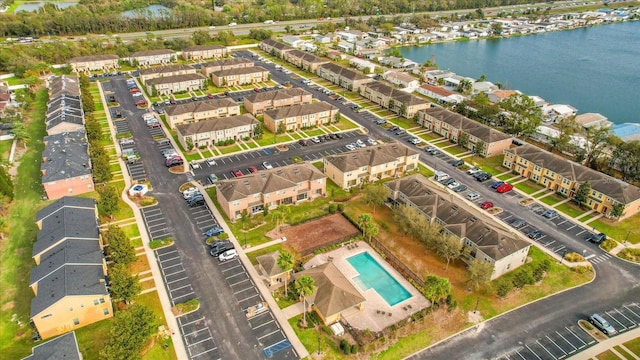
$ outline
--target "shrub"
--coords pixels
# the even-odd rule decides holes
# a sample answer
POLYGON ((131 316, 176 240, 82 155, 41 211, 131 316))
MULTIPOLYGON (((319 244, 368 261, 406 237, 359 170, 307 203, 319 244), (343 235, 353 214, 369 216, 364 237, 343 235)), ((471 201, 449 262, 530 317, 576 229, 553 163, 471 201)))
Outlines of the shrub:
POLYGON ((347 353, 347 347, 349 347, 349 346, 348 342, 344 339, 342 339, 339 346, 342 351, 346 353, 347 353))
POLYGON ((332 203, 333 204, 330 204, 328 208, 328 212, 331 214, 335 214, 337 210, 337 206, 338 207, 336 204, 332 203))
POLYGON ((532 272, 532 277, 536 283, 542 280, 544 276, 545 271, 540 267, 536 267, 532 272))
POLYGON ((626 260, 634 262, 640 262, 640 249, 632 248, 625 248, 618 254, 618 258, 619 257, 626 260))
POLYGON ((570 262, 580 262, 585 260, 583 256, 577 253, 573 252, 569 253, 568 252, 565 256, 565 259, 570 262))
POLYGON ((341 213, 344 211, 344 204, 338 204, 337 207, 337 211, 341 213))
POLYGON ((357 354, 358 350, 358 348, 357 344, 353 344, 352 346, 351 344, 351 353, 353 354, 357 354))
POLYGON ((592 271, 592 270, 591 266, 585 266, 581 265, 581 266, 570 267, 570 270, 580 274, 583 274, 592 271))
POLYGON ((515 287, 520 289, 524 287, 525 285, 529 284, 533 284, 535 283, 533 278, 531 274, 525 269, 521 269, 516 273, 515 274, 512 280, 513 284, 515 287))
POLYGON ((173 238, 169 237, 170 238, 167 238, 152 240, 148 243, 151 249, 155 249, 166 246, 170 245, 174 242, 173 238))
POLYGON ((496 286, 496 293, 498 297, 502 298, 506 297, 513 288, 513 282, 506 280, 502 280, 498 282, 496 286))
POLYGON ((217 236, 219 240, 225 240, 229 239, 229 235, 228 234, 223 232, 224 233, 221 233, 217 236))
POLYGON ((607 252, 608 252, 617 246, 618 244, 615 240, 609 239, 607 239, 600 245, 603 250, 607 252))

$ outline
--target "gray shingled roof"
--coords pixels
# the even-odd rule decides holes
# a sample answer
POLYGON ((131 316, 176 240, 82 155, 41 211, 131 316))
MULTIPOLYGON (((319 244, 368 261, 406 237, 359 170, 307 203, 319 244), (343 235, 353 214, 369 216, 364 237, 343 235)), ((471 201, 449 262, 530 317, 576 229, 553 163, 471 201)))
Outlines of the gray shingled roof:
POLYGON ((80 96, 80 89, 79 78, 75 76, 66 76, 58 77, 51 80, 49 84, 49 98, 52 99, 62 95, 63 94, 75 96, 80 96))
POLYGON ((53 128, 62 123, 73 124, 78 125, 75 129, 84 130, 84 116, 68 112, 65 110, 56 113, 51 116, 46 118, 46 130, 48 131, 53 128))
POLYGON ((59 211, 63 208, 77 208, 90 209, 95 212, 96 202, 93 198, 84 198, 68 196, 64 196, 56 201, 37 212, 36 217, 36 223, 46 218, 59 211))
POLYGON ((80 98, 75 96, 70 96, 62 95, 55 98, 50 98, 47 104, 47 110, 46 117, 49 117, 53 114, 60 111, 64 111, 78 115, 82 115, 82 104, 80 98))
POLYGON ((166 49, 157 49, 153 50, 149 50, 136 52, 131 54, 130 57, 139 57, 150 56, 165 55, 170 54, 174 54, 176 53, 172 50, 166 49))
POLYGON ((328 156, 325 157, 326 160, 342 172, 352 171, 360 168, 364 166, 375 166, 396 161, 399 157, 416 155, 418 152, 394 142, 393 143, 383 144, 359 149, 345 153, 328 156))
POLYGON ((341 66, 333 63, 327 63, 320 65, 320 67, 334 73, 351 80, 355 80, 372 79, 358 72, 341 66))
POLYGON ((91 241, 83 240, 73 240, 69 239, 59 244, 43 254, 40 260, 40 264, 31 270, 30 277, 30 286, 38 282, 53 272, 66 265, 103 265, 103 254, 98 240, 91 241))
POLYGON ((252 74, 257 73, 268 72, 268 70, 262 67, 258 66, 252 66, 254 67, 249 67, 235 68, 216 71, 212 73, 218 77, 224 77, 232 75, 241 75, 252 74))
POLYGON ((32 354, 22 359, 23 360, 82 360, 83 358, 80 352, 75 334, 75 332, 70 332, 36 346, 32 348, 32 354))
POLYGON ((86 136, 84 131, 80 130, 74 132, 57 134, 44 137, 45 148, 42 155, 45 160, 41 165, 41 170, 45 172, 42 176, 42 182, 45 183, 62 180, 84 175, 91 175, 91 167, 86 136))
POLYGON ((421 211, 430 217, 436 217, 446 224, 444 228, 461 238, 466 237, 471 241, 484 253, 497 261, 531 245, 492 224, 486 223, 468 211, 463 207, 447 200, 448 195, 435 190, 424 176, 417 174, 385 183, 385 186, 394 191, 400 192, 421 211))
POLYGON ((265 101, 272 101, 291 98, 296 97, 300 97, 305 96, 311 94, 309 92, 301 88, 286 88, 273 91, 259 92, 251 94, 244 96, 244 100, 254 103, 257 103, 265 101))
POLYGON ((568 179, 581 183, 589 181, 591 188, 606 195, 620 203, 624 204, 628 204, 636 200, 640 199, 640 188, 615 178, 548 152, 530 144, 527 144, 507 151, 514 153, 527 160, 543 168, 548 169, 568 179))
POLYGON ((303 115, 317 114, 323 112, 337 110, 336 107, 328 103, 322 101, 306 104, 300 104, 282 107, 275 109, 265 111, 264 114, 270 116, 271 118, 276 120, 290 117, 305 116, 303 115))
POLYGON ((100 61, 108 60, 119 59, 118 55, 91 55, 89 56, 84 56, 71 58, 68 62, 69 63, 79 63, 83 62, 100 61))
POLYGON ((216 188, 219 193, 228 201, 232 201, 245 198, 250 195, 262 193, 269 193, 280 190, 293 188, 299 183, 307 181, 312 181, 327 178, 324 174, 314 166, 307 163, 294 164, 263 171, 238 178, 234 178, 218 181, 216 188))
POLYGON ((35 317, 60 300, 67 296, 86 295, 106 296, 108 292, 104 281, 105 277, 102 266, 67 265, 60 268, 38 282, 38 294, 32 299, 30 317, 35 317))
POLYGON ((195 69, 193 66, 185 64, 173 64, 171 65, 151 67, 139 70, 140 75, 157 74, 172 73, 178 71, 184 71, 188 70, 195 71, 195 69))
POLYGON ((42 221, 42 226, 37 235, 37 239, 33 246, 32 256, 36 256, 44 251, 57 244, 64 239, 88 239, 93 240, 99 238, 99 231, 95 211, 94 209, 88 209, 69 207, 65 207, 46 217, 42 221))
POLYGON ((214 131, 224 130, 246 125, 257 124, 260 122, 250 114, 243 114, 240 115, 204 120, 194 123, 177 125, 176 128, 178 133, 184 136, 214 131))
POLYGON ((469 134, 478 138, 487 143, 490 143, 507 139, 513 136, 506 134, 456 113, 448 110, 442 107, 437 106, 419 111, 431 116, 456 128, 461 129, 469 134))
POLYGON ((288 52, 287 53, 290 58, 292 56, 303 60, 304 61, 311 63, 327 63, 330 61, 327 59, 325 59, 317 56, 310 53, 299 50, 292 50, 288 52))
POLYGON ((188 102, 183 104, 171 105, 165 107, 165 111, 168 117, 189 113, 196 113, 206 111, 213 111, 222 108, 232 107, 238 105, 236 102, 229 98, 223 98, 219 99, 210 99, 202 101, 192 102, 188 102))
POLYGON ((196 80, 204 80, 207 78, 202 75, 198 73, 193 74, 182 74, 156 78, 148 80, 147 84, 153 85, 164 84, 170 84, 180 82, 196 80))
POLYGON ((266 39, 262 41, 263 43, 268 45, 279 50, 294 50, 295 48, 281 42, 276 41, 272 39, 266 39))
POLYGON ((266 275, 270 277, 284 273, 284 271, 278 265, 278 259, 280 255, 280 251, 276 251, 267 254, 261 255, 256 257, 256 261, 262 266, 266 275))
POLYGON ((417 96, 398 89, 391 85, 378 81, 374 81, 364 85, 365 89, 368 88, 385 95, 396 101, 400 102, 408 106, 413 105, 426 104, 431 102, 427 100, 417 96))
POLYGON ((230 58, 226 59, 223 59, 210 62, 207 62, 203 64, 202 65, 203 68, 221 66, 221 67, 241 64, 245 64, 254 63, 251 60, 243 58, 230 58))

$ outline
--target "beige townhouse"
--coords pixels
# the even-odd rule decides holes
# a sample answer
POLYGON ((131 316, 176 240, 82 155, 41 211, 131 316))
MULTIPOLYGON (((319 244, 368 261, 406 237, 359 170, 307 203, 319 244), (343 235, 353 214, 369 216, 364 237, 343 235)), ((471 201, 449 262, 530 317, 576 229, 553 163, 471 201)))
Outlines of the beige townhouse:
POLYGON ((158 49, 154 50, 149 50, 132 53, 129 57, 129 61, 131 66, 147 66, 161 64, 166 64, 177 60, 176 54, 173 50, 165 49, 158 49))
POLYGON ((286 88, 278 90, 263 92, 259 92, 247 95, 243 99, 245 110, 254 115, 262 114, 264 111, 293 105, 308 104, 312 102, 312 94, 301 88, 286 88))
POLYGON ((228 59, 223 59, 205 63, 201 65, 201 71, 206 77, 210 77, 212 72, 237 68, 253 67, 255 65, 253 61, 245 58, 226 58, 228 59))
POLYGON ((293 50, 295 50, 295 48, 286 44, 276 41, 272 39, 266 39, 261 41, 259 45, 260 49, 270 54, 278 57, 283 59, 284 53, 293 50))
POLYGON ((470 150, 475 153, 485 157, 501 155, 503 151, 511 146, 513 140, 512 136, 501 132, 483 124, 441 107, 435 106, 418 112, 416 122, 425 128, 452 141, 465 148, 470 150))
POLYGON ((395 142, 372 146, 334 155, 324 157, 324 173, 341 188, 346 189, 382 179, 401 176, 418 168, 419 154, 414 150, 395 142))
POLYGON ((376 81, 367 84, 360 88, 360 95, 381 106, 395 113, 400 116, 407 118, 413 118, 419 110, 427 109, 433 104, 427 100, 396 88, 391 85, 386 84, 382 82, 376 81))
POLYGON ((192 73, 193 74, 175 75, 157 78, 148 80, 146 84, 147 88, 147 92, 154 96, 161 95, 169 95, 174 93, 205 89, 205 84, 206 78, 200 74, 192 73))
POLYGON ((186 148, 205 146, 211 146, 222 141, 233 140, 235 141, 247 138, 252 138, 255 132, 255 128, 259 125, 259 121, 249 114, 243 114, 234 116, 204 120, 193 123, 177 125, 176 130, 179 142, 186 148))
POLYGON ((254 67, 238 68, 216 71, 211 73, 211 78, 214 84, 218 87, 224 87, 259 83, 270 81, 270 72, 266 69, 255 65, 254 67))
POLYGON ((192 102, 188 102, 183 104, 171 105, 165 107, 166 119, 171 129, 175 129, 176 125, 192 123, 204 120, 240 115, 240 106, 234 101, 228 98, 222 98, 220 99, 210 99, 202 101, 192 102))
POLYGON ((120 66, 118 63, 119 59, 118 55, 93 55, 89 56, 75 57, 69 60, 68 63, 71 68, 73 72, 106 71, 111 71, 116 69, 120 66))
POLYGON ((228 51, 227 47, 220 45, 196 45, 183 49, 182 54, 183 59, 188 61, 210 59, 219 59, 228 56, 228 51))
POLYGON ((528 144, 510 149, 504 149, 503 165, 524 177, 529 179, 569 198, 573 198, 582 184, 588 182, 590 187, 588 198, 585 205, 591 209, 608 217, 617 217, 621 220, 631 217, 640 212, 640 188, 582 165, 553 154, 532 145, 528 144))
POLYGON ((463 246, 469 249, 469 255, 462 258, 463 262, 474 259, 493 264, 492 280, 526 263, 529 250, 531 245, 505 230, 478 212, 469 211, 459 202, 452 201, 450 195, 443 190, 436 187, 426 178, 420 174, 416 174, 403 178, 384 183, 389 192, 389 197, 398 205, 406 205, 414 208, 431 223, 439 225, 444 232, 459 239, 463 246))
POLYGON ((297 130, 311 127, 315 127, 333 122, 339 120, 339 109, 329 103, 323 102, 313 102, 315 103, 305 104, 293 105, 265 111, 264 114, 264 126, 274 133, 297 130))
POLYGON ((238 220, 245 210, 250 215, 261 213, 266 209, 273 209, 280 205, 294 205, 303 201, 307 201, 326 196, 326 176, 314 166, 306 162, 299 164, 295 164, 262 171, 236 178, 222 180, 217 183, 216 199, 227 216, 232 220, 238 220))
POLYGON ((292 50, 284 53, 283 58, 286 61, 296 66, 297 67, 309 72, 316 73, 317 69, 320 65, 326 64, 330 62, 329 60, 317 56, 310 53, 298 50, 292 50))
POLYGON ((139 70, 139 77, 142 84, 146 84, 148 80, 164 77, 189 74, 194 74, 198 71, 191 65, 179 64, 172 64, 163 66, 151 67, 139 70))
POLYGON ((418 79, 405 72, 399 71, 389 71, 383 74, 383 78, 389 82, 395 85, 406 88, 415 88, 419 87, 420 83, 418 79))
POLYGON ((318 66, 317 70, 317 75, 327 80, 348 90, 358 92, 364 85, 373 81, 373 78, 364 75, 356 71, 332 63, 329 63, 318 66))

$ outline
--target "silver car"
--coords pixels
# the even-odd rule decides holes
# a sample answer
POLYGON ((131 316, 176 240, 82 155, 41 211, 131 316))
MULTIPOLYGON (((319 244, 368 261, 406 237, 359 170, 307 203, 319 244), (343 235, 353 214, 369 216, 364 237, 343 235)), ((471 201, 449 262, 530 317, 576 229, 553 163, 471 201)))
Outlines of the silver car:
POLYGON ((481 197, 481 195, 480 194, 476 192, 472 192, 467 195, 467 199, 471 200, 472 201, 477 199, 481 197))

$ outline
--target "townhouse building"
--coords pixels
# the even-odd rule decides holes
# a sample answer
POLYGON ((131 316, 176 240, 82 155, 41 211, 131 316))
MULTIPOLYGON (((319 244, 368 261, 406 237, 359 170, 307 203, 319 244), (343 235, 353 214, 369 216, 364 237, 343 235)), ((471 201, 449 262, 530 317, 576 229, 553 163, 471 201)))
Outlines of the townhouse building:
POLYGON ((309 127, 315 127, 333 122, 339 120, 339 110, 334 106, 325 102, 313 102, 315 103, 305 104, 293 105, 265 111, 264 114, 264 126, 274 133, 285 131, 291 131, 309 127))
POLYGON ((193 66, 184 64, 172 64, 161 66, 151 67, 139 70, 139 77, 142 84, 146 84, 149 80, 157 78, 189 74, 196 74, 196 70, 193 66))
POLYGON ((220 45, 196 45, 183 49, 182 54, 183 59, 188 61, 210 59, 219 59, 228 56, 228 48, 224 46, 220 45))
POLYGON ((228 58, 205 63, 201 65, 201 70, 204 75, 209 78, 213 72, 237 68, 253 67, 255 65, 253 61, 245 58, 228 58))
POLYGON ((383 78, 389 82, 395 85, 406 88, 416 88, 421 84, 416 78, 412 76, 407 73, 399 71, 389 71, 383 74, 383 78))
POLYGON ((282 107, 303 104, 310 104, 312 101, 312 94, 301 88, 285 88, 273 91, 262 92, 246 95, 243 99, 245 110, 254 115, 262 114, 267 110, 277 109, 282 107))
POLYGON ((88 144, 86 136, 86 132, 82 129, 77 131, 51 135, 43 137, 44 149, 42 155, 41 171, 42 177, 42 184, 49 200, 53 200, 68 195, 77 195, 93 191, 94 187, 91 163, 88 150, 88 144))
POLYGON ((319 66, 317 69, 317 75, 330 82, 352 91, 358 91, 365 86, 364 85, 373 81, 373 79, 353 70, 332 63, 328 63, 319 66))
POLYGON ((585 205, 591 209, 610 218, 615 207, 620 208, 622 213, 620 220, 628 218, 640 212, 640 188, 561 157, 548 152, 532 145, 528 144, 511 149, 504 149, 503 165, 518 174, 529 179, 569 198, 573 198, 582 184, 588 181, 590 188, 588 198, 585 205))
POLYGON ((146 66, 162 64, 167 64, 173 62, 177 60, 177 55, 173 50, 165 49, 157 49, 153 50, 149 50, 136 52, 129 56, 129 61, 131 66, 146 66))
POLYGON ((195 73, 188 73, 190 74, 168 76, 151 79, 146 82, 147 92, 154 96, 161 95, 169 95, 175 93, 205 89, 205 85, 206 79, 203 75, 195 73))
POLYGON ((396 142, 368 147, 344 153, 324 157, 324 171, 325 175, 340 187, 346 189, 382 179, 401 176, 418 168, 419 154, 414 150, 408 148, 397 143, 396 142))
POLYGON ((79 78, 76 76, 72 76, 63 75, 63 76, 54 78, 48 81, 47 85, 49 94, 49 99, 54 99, 59 97, 63 95, 70 96, 74 96, 79 99, 81 94, 80 91, 80 87, 79 78))
POLYGON ((492 280, 519 267, 526 262, 529 250, 531 245, 499 227, 487 218, 482 218, 479 213, 475 213, 467 210, 462 205, 450 200, 450 195, 444 191, 433 186, 428 179, 420 174, 416 174, 407 177, 393 180, 384 184, 389 192, 389 197, 398 205, 406 205, 414 208, 431 223, 435 223, 441 227, 444 232, 459 239, 463 246, 470 249, 469 258, 462 260, 475 259, 493 264, 492 280))
POLYGON ((265 39, 259 43, 259 48, 264 51, 280 58, 283 58, 284 53, 295 49, 295 48, 286 44, 277 41, 272 39, 265 39))
POLYGON ((118 55, 94 55, 90 56, 74 57, 67 61, 72 71, 78 73, 82 72, 85 73, 93 71, 111 71, 116 69, 120 66, 118 63, 119 59, 118 55))
POLYGON ((232 140, 236 141, 241 139, 254 137, 255 128, 259 125, 259 121, 249 114, 240 115, 204 120, 193 123, 177 125, 176 130, 178 137, 178 141, 182 144, 184 148, 190 148, 189 144, 195 147, 206 146, 210 146, 222 141, 232 140))
POLYGON ((431 106, 431 102, 415 95, 411 94, 379 81, 375 81, 367 84, 360 89, 360 95, 385 108, 405 118, 413 118, 419 110, 427 109, 431 106))
POLYGON ((287 205, 294 205, 303 201, 307 201, 326 196, 326 176, 314 166, 306 162, 299 164, 295 164, 262 171, 237 178, 222 180, 217 183, 216 199, 227 216, 232 220, 238 220, 245 209, 251 215, 261 213, 266 209, 272 209, 282 204, 287 205))
POLYGON ((183 103, 185 104, 170 105, 165 107, 166 119, 171 129, 175 129, 176 125, 193 123, 204 120, 216 118, 240 115, 240 106, 234 101, 228 98, 222 98, 218 99, 210 99, 202 101, 183 103))
POLYGON ((84 130, 84 114, 82 108, 82 103, 79 96, 71 96, 64 94, 62 94, 57 97, 50 99, 47 103, 47 111, 45 117, 46 130, 48 135, 52 135, 77 131, 84 130))
POLYGON ((449 90, 442 87, 426 83, 419 86, 416 90, 417 92, 432 99, 441 104, 453 104, 462 102, 465 98, 461 95, 455 92, 449 90))
POLYGON ((504 150, 510 147, 513 140, 512 136, 501 132, 483 124, 441 107, 432 107, 418 112, 416 119, 417 123, 427 129, 450 140, 467 149, 475 153, 484 157, 496 156, 502 154, 504 150))
POLYGON ((74 331, 32 347, 32 354, 22 359, 24 360, 62 359, 69 360, 83 360, 83 357, 80 351, 74 331))
POLYGON ((325 59, 304 51, 296 50, 292 50, 284 53, 283 58, 286 61, 296 66, 297 67, 309 72, 315 73, 320 65, 326 64, 330 62, 328 59, 325 59))
POLYGON ((270 73, 267 69, 257 66, 252 67, 236 68, 217 71, 211 73, 212 82, 218 87, 234 86, 239 85, 253 84, 270 81, 270 73))

